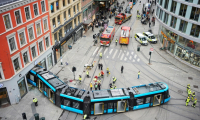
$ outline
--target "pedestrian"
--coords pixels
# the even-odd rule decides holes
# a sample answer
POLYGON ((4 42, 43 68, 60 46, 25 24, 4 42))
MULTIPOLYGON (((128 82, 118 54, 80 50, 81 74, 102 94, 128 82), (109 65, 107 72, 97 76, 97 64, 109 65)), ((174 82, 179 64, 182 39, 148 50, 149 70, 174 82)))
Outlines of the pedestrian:
POLYGON ((112 88, 112 83, 109 84, 110 88, 112 88))
POLYGON ((140 76, 140 70, 138 73, 138 80, 140 76))
POLYGON ((83 117, 84 120, 87 118, 87 114, 86 113, 83 117))
POLYGON ((100 54, 100 58, 102 59, 102 51, 100 54))
POLYGON ((152 16, 154 13, 154 8, 152 11, 152 16))
POLYGON ((151 22, 149 22, 149 29, 151 25, 151 22))
POLYGON ((116 85, 115 84, 114 89, 116 89, 116 85))
POLYGON ((103 65, 102 62, 100 68, 101 66, 101 71, 103 69, 103 65))
POLYGON ((99 81, 98 86, 99 90, 101 90, 101 83, 99 81))
POLYGON ((87 78, 89 78, 89 71, 86 71, 87 78))
POLYGON ((115 40, 116 43, 116 47, 117 45, 118 40, 116 38, 116 42, 115 40))
POLYGON ((190 100, 189 96, 186 100, 186 107, 190 101, 190 100))
POLYGON ((187 93, 190 88, 190 84, 188 84, 187 87, 187 93))
POLYGON ((95 88, 96 91, 98 86, 96 82, 94 86, 95 88))
POLYGON ((195 108, 195 106, 197 102, 197 98, 195 98, 195 100, 192 106, 193 107, 195 108))
POLYGON ((190 97, 192 93, 190 88, 188 91, 188 97, 190 97))
POLYGON ((104 73, 102 69, 101 71, 101 75, 102 79, 104 77, 104 73))
POLYGON ((113 84, 115 84, 115 83, 117 79, 117 78, 113 76, 113 84))
POLYGON ((195 96, 195 92, 193 92, 192 95, 192 101, 194 101, 195 96))
POLYGON ((99 71, 101 67, 101 63, 98 64, 99 69, 99 71))
POLYGON ((90 89, 92 92, 92 88, 93 86, 91 81, 90 85, 90 89))
POLYGON ((79 83, 81 83, 82 78, 80 74, 79 77, 79 83))
POLYGON ((33 98, 33 103, 35 103, 35 106, 38 106, 38 102, 37 98, 33 98))
POLYGON ((123 73, 123 70, 124 68, 122 64, 121 69, 121 73, 123 73))

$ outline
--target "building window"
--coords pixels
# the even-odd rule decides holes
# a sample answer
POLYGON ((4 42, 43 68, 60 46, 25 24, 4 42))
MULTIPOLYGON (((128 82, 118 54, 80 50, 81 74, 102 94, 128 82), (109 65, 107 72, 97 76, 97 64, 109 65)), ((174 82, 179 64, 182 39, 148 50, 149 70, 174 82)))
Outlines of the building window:
POLYGON ((162 18, 163 10, 160 10, 159 19, 162 20, 162 18))
POLYGON ((10 29, 12 26, 10 18, 10 14, 7 14, 3 16, 4 23, 6 28, 6 30, 10 29))
POLYGON ((198 25, 193 24, 192 27, 190 35, 195 36, 193 37, 198 37, 200 33, 200 26, 198 25))
POLYGON ((80 22, 80 16, 78 16, 78 25, 80 22))
POLYGON ((24 97, 27 92, 26 85, 24 77, 22 78, 16 83, 18 83, 19 91, 20 89, 20 94, 21 98, 24 97))
POLYGON ((54 29, 56 26, 55 18, 53 18, 52 20, 53 26, 54 29))
POLYGON ((47 21, 48 23, 47 19, 44 19, 43 21, 44 29, 45 33, 48 29, 48 25, 47 21))
POLYGON ((58 35, 59 33, 59 41, 61 41, 62 35, 62 29, 60 29, 58 35))
POLYGON ((79 10, 79 2, 77 5, 77 13, 79 10))
POLYGON ((17 57, 17 58, 13 60, 14 68, 16 72, 19 70, 20 70, 19 57, 17 57))
POLYGON ((64 20, 65 22, 66 19, 66 12, 65 10, 63 14, 64 20))
POLYGON ((163 0, 160 0, 160 4, 162 7, 162 4, 163 0))
POLYGON ((70 0, 68 0, 68 4, 70 4, 70 0))
POLYGON ((20 45, 21 47, 24 46, 26 43, 25 36, 25 32, 24 31, 20 33, 19 34, 20 45))
POLYGON ((71 17, 71 13, 69 8, 68 10, 68 14, 69 18, 71 17))
POLYGON ((91 13, 92 8, 91 10, 91 4, 88 8, 88 14, 91 13))
POLYGON ((174 28, 175 28, 177 19, 176 17, 172 16, 171 22, 170 26, 174 28))
POLYGON ((49 40, 49 37, 46 37, 45 39, 46 47, 47 49, 50 45, 49 40))
POLYGON ((29 40, 32 41, 34 39, 34 35, 33 26, 32 26, 29 28, 28 29, 29 40))
POLYGON ((55 12, 54 11, 54 3, 55 2, 51 3, 50 7, 51 5, 51 13, 55 12))
POLYGON ((187 8, 187 5, 183 4, 181 4, 179 15, 185 17, 187 8))
POLYGON ((165 3, 164 8, 167 9, 168 9, 168 6, 169 0, 165 0, 165 3))
POLYGON ((74 16, 76 14, 76 10, 74 5, 73 8, 74 16))
POLYGON ((39 44, 39 50, 41 54, 43 51, 43 41, 40 41, 39 44))
POLYGON ((36 46, 33 46, 31 49, 32 57, 33 59, 37 56, 36 51, 36 46))
POLYGON ((76 27, 76 19, 74 19, 74 27, 76 27))
POLYGON ((65 0, 63 0, 63 7, 66 6, 65 0))
POLYGON ((42 34, 41 31, 41 26, 40 22, 36 24, 37 36, 41 35, 42 34))
POLYGON ((50 53, 47 57, 48 66, 49 68, 53 66, 52 58, 52 54, 50 53))
POLYGON ((33 5, 34 11, 34 15, 37 16, 38 14, 38 7, 37 3, 33 5))
POLYGON ((176 1, 172 1, 171 8, 171 12, 175 13, 177 2, 176 1))
POLYGON ((67 25, 64 27, 64 34, 66 34, 68 32, 67 25))
POLYGON ((168 13, 165 12, 164 21, 165 24, 169 23, 168 22, 168 13))
POLYGON ((42 13, 46 11, 45 6, 45 2, 43 1, 41 1, 42 13))
POLYGON ((27 20, 31 19, 30 9, 29 6, 27 7, 25 7, 25 11, 26 19, 27 20))
POLYGON ((21 10, 17 10, 16 12, 15 10, 15 16, 17 24, 21 24, 22 22, 20 11, 21 10))
POLYGON ((14 36, 10 38, 9 38, 8 42, 9 41, 10 52, 11 51, 12 52, 16 50, 17 50, 15 37, 14 36))
POLYGON ((193 0, 184 0, 191 3, 193 3, 193 0))
POLYGON ((57 33, 55 33, 54 36, 54 41, 57 42, 58 41, 57 38, 57 33))
POLYGON ((159 11, 159 7, 157 7, 156 16, 158 16, 159 11))
POLYGON ((198 21, 200 13, 200 8, 192 7, 192 11, 190 17, 190 19, 197 21, 198 21))
POLYGON ((59 10, 59 1, 57 0, 56 3, 56 9, 59 10))
POLYGON ((180 27, 179 26, 179 31, 186 33, 184 32, 186 32, 187 24, 189 23, 183 20, 181 20, 180 27))
POLYGON ((200 4, 200 0, 198 2, 198 4, 200 4))
POLYGON ((58 15, 57 18, 58 25, 60 25, 60 15, 58 15))
POLYGON ((24 63, 25 65, 29 63, 28 52, 27 51, 23 53, 23 57, 24 63))

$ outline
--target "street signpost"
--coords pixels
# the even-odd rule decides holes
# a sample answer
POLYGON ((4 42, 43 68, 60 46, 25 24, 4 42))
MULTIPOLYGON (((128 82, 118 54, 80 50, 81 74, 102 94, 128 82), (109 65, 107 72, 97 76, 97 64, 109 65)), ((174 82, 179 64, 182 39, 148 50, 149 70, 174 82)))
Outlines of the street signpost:
POLYGON ((151 62, 150 64, 151 55, 152 51, 153 53, 153 48, 150 48, 149 56, 150 54, 149 63, 150 66, 151 62))

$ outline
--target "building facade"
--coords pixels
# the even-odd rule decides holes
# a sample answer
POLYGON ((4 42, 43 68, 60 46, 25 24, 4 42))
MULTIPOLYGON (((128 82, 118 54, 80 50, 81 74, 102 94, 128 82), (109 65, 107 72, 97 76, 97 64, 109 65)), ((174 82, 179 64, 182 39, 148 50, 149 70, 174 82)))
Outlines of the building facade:
POLYGON ((200 70, 200 16, 200 0, 157 0, 157 4, 156 13, 155 15, 160 25, 158 36, 162 44, 162 47, 166 48, 170 54, 174 56, 179 60, 192 67, 200 70))
POLYGON ((55 57, 54 56, 55 62, 55 63, 62 58, 62 55, 70 48, 68 47, 75 43, 80 37, 82 37, 83 30, 82 27, 82 20, 81 1, 79 0, 48 0, 49 7, 50 11, 49 10, 51 27, 53 45, 54 45, 53 49, 55 57))
POLYGON ((52 43, 50 28, 50 23, 48 1, 46 0, 15 0, 13 3, 13 0, 8 0, 0 3, 0 27, 1 25, 0 34, 1 41, 0 48, 1 46, 0 55, 0 96, 1 94, 0 101, 0 107, 5 105, 18 103, 20 99, 24 97, 28 91, 28 86, 26 76, 29 71, 36 65, 39 65, 46 69, 50 69, 54 64, 53 60, 52 43))

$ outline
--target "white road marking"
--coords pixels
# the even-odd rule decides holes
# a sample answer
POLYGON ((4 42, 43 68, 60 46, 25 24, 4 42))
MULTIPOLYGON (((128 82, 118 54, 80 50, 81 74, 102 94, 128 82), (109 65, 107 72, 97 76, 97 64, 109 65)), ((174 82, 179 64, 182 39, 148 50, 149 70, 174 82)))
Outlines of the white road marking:
POLYGON ((126 55, 127 55, 128 57, 129 53, 128 51, 126 55))
POLYGON ((108 55, 107 58, 109 57, 108 55))
POLYGON ((106 52, 107 52, 108 48, 106 48, 104 52, 104 56, 106 52))
POLYGON ((121 61, 124 55, 124 53, 122 53, 122 55, 120 59, 121 61))
POLYGON ((136 55, 133 57, 136 58, 138 56, 136 55))
POLYGON ((112 58, 113 60, 115 56, 118 51, 119 50, 116 50, 112 58))
POLYGON ((135 62, 134 58, 132 62, 135 62))
POLYGON ((140 60, 138 57, 137 61, 139 62, 140 60))
POLYGON ((93 53, 93 55, 92 55, 93 57, 99 47, 97 47, 93 53))
POLYGON ((101 52, 103 48, 101 47, 99 51, 100 52, 101 52))
POLYGON ((134 52, 131 52, 132 56, 134 52))
POLYGON ((110 55, 112 53, 113 49, 111 49, 109 53, 110 55))
POLYGON ((132 56, 130 56, 129 58, 131 61, 132 56))
POLYGON ((124 61, 126 61, 128 59, 125 57, 124 61))
POLYGON ((168 65, 168 67, 177 71, 179 71, 179 70, 172 67, 169 67, 168 65))
POLYGON ((121 49, 119 54, 118 57, 118 59, 122 51, 121 49))

